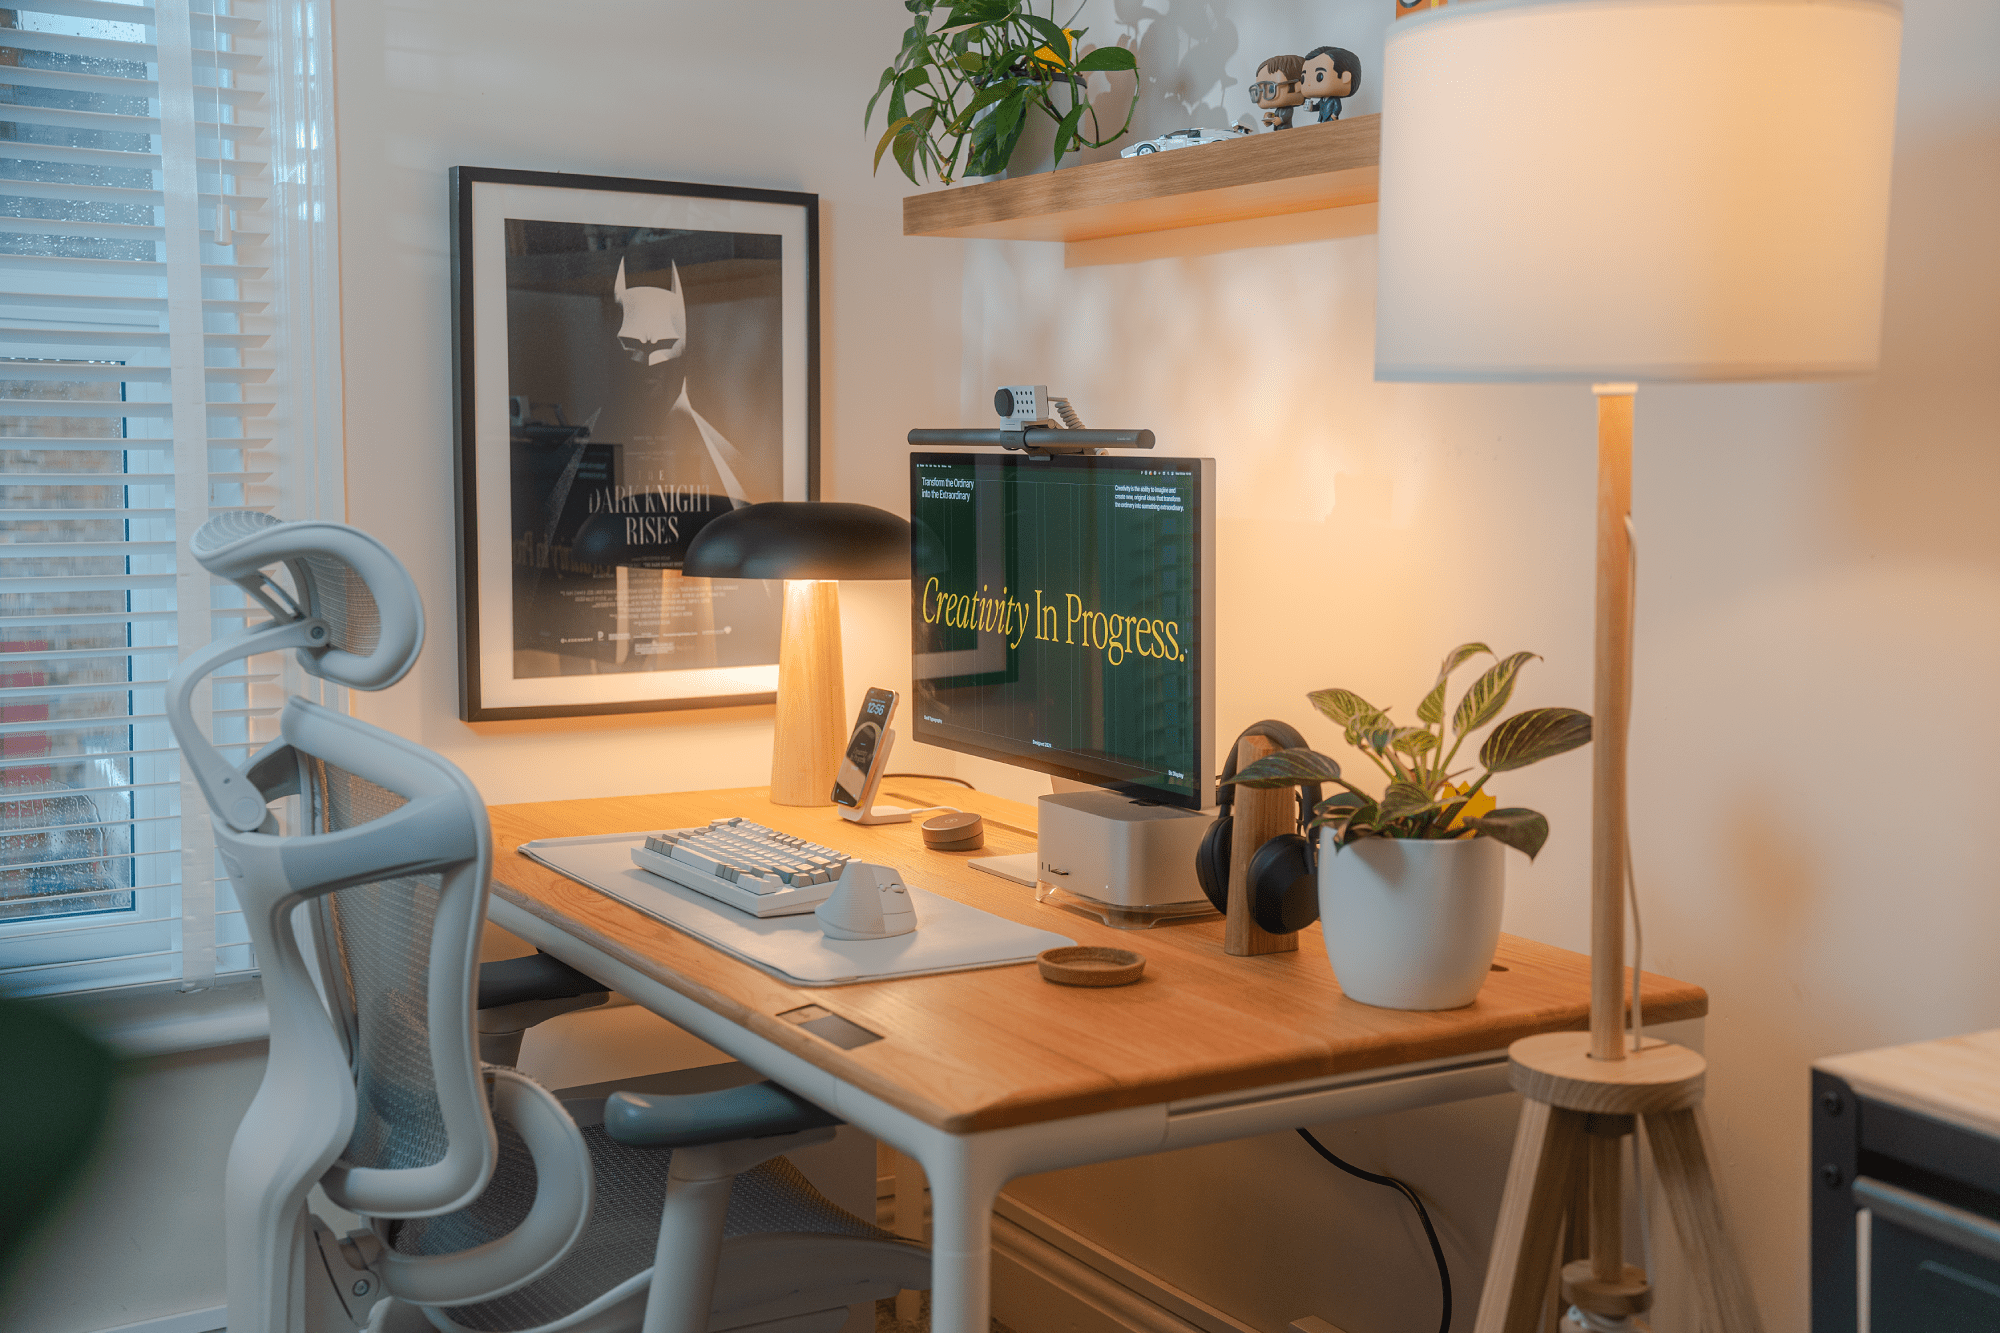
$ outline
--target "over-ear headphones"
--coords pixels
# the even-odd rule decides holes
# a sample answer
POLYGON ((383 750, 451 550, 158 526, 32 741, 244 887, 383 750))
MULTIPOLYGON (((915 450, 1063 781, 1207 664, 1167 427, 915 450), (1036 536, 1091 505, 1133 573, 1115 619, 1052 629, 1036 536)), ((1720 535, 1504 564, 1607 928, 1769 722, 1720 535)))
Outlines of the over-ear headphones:
MULTIPOLYGON (((1318 783, 1298 788, 1298 832, 1268 839, 1249 859, 1246 877, 1252 918, 1261 929, 1278 934, 1295 932, 1317 920, 1319 913, 1315 857, 1305 830, 1322 798, 1318 783)), ((1248 727, 1229 747, 1217 800, 1220 813, 1196 852, 1196 877, 1211 904, 1219 911, 1227 912, 1235 786, 1226 784, 1236 773, 1238 745, 1244 737, 1260 736, 1286 748, 1306 748, 1308 743, 1298 731, 1282 721, 1265 720, 1248 727)))

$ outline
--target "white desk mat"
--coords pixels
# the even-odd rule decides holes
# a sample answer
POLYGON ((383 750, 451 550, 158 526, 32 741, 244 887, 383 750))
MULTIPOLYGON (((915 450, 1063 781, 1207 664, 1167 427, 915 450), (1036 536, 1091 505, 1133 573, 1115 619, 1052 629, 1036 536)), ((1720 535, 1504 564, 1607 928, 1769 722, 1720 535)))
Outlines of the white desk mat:
POLYGON ((878 940, 826 939, 813 912, 759 919, 666 879, 645 873, 631 862, 630 849, 643 844, 648 832, 632 833, 537 840, 519 845, 519 851, 563 874, 788 981, 803 986, 826 986, 1029 962, 1046 949, 1075 944, 1073 939, 1013 922, 910 884, 918 926, 914 932, 878 940))

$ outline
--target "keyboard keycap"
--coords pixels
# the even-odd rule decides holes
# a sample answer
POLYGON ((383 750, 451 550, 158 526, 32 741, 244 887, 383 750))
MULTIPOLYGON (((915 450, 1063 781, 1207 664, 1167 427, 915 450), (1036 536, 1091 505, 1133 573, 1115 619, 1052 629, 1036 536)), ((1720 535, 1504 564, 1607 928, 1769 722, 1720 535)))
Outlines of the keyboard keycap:
POLYGON ((685 843, 681 843, 672 847, 669 854, 673 859, 705 870, 711 874, 718 874, 723 863, 719 859, 694 848, 685 843))

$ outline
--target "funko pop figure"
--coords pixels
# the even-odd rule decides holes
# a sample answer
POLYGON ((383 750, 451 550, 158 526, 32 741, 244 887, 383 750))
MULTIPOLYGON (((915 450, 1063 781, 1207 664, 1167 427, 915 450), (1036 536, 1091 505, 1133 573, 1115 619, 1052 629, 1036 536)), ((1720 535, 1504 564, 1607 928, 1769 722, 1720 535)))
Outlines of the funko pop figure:
POLYGON ((1313 50, 1303 59, 1300 90, 1302 101, 1317 104, 1318 122, 1340 119, 1342 99, 1353 95, 1361 84, 1361 68, 1357 57, 1351 52, 1339 47, 1323 46, 1313 50))
POLYGON ((1275 130, 1291 128, 1294 109, 1303 104, 1307 95, 1302 90, 1302 77, 1304 62, 1300 56, 1287 54, 1270 57, 1257 68, 1256 80, 1249 86, 1253 103, 1264 112, 1261 122, 1275 130))

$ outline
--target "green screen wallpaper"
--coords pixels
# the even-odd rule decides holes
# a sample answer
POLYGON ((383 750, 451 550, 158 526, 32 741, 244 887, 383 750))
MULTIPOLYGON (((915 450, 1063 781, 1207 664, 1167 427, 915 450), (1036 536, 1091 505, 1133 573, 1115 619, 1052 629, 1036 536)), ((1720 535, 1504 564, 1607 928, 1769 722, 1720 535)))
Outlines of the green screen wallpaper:
POLYGON ((1198 787, 1199 535, 1196 528, 1199 475, 1197 460, 919 455, 912 470, 914 723, 917 739, 983 751, 1111 786, 1155 789, 1160 796, 1192 798, 1198 787))

